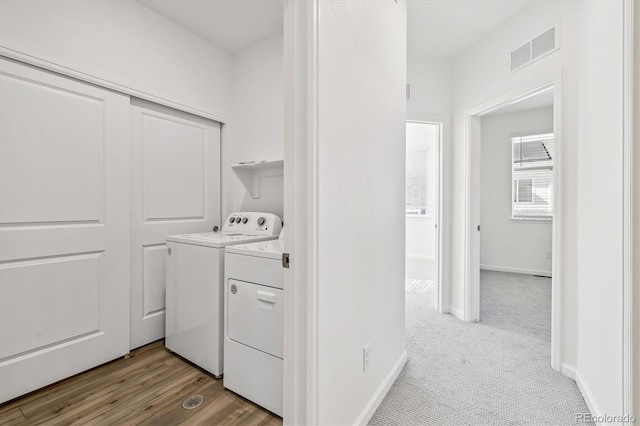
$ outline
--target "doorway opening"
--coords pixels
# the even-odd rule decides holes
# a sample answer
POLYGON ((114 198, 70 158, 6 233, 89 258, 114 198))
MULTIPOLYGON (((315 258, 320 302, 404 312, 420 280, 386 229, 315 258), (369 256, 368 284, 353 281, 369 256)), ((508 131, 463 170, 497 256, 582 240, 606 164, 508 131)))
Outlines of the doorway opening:
POLYGON ((483 322, 489 325, 536 337, 550 345, 550 363, 557 371, 560 367, 560 263, 558 258, 561 234, 559 230, 560 186, 558 181, 560 165, 560 141, 559 80, 532 89, 504 95, 469 112, 467 147, 468 161, 467 201, 467 258, 465 278, 465 320, 483 322))
POLYGON ((439 229, 440 207, 440 175, 442 128, 442 123, 415 121, 406 121, 406 177, 405 236, 405 287, 407 300, 415 301, 421 306, 427 306, 439 311, 441 307, 440 264, 440 234, 439 229))

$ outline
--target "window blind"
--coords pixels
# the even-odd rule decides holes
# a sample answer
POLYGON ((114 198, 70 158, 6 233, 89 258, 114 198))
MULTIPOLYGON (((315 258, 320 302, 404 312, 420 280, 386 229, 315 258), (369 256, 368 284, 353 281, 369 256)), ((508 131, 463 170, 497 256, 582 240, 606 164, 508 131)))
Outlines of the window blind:
POLYGON ((517 219, 533 218, 542 219, 551 219, 553 215, 553 163, 555 150, 553 133, 540 134, 512 137, 512 218, 517 219))
POLYGON ((406 158, 406 214, 413 215, 425 215, 427 206, 427 150, 417 150, 407 151, 406 158))

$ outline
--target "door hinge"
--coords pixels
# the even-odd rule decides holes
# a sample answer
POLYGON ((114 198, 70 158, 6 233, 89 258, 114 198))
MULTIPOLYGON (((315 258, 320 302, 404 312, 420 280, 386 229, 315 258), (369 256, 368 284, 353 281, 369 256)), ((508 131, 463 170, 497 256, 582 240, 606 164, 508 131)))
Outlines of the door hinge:
POLYGON ((288 253, 283 253, 282 256, 282 267, 288 269, 290 266, 290 254, 288 253))

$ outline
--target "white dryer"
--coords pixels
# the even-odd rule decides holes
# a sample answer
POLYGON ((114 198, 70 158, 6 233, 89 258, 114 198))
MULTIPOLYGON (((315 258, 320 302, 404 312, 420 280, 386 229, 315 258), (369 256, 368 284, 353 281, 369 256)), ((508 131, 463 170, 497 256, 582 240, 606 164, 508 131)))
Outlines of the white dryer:
POLYGON ((225 297, 224 386, 276 414, 283 416, 283 346, 284 324, 284 277, 282 265, 283 241, 278 240, 230 246, 226 248, 225 264, 225 297))
POLYGON ((167 236, 166 287, 166 330, 165 345, 168 349, 192 362, 215 376, 221 376, 223 372, 223 308, 224 292, 223 288, 225 247, 236 244, 276 239, 282 227, 281 219, 272 213, 242 212, 230 214, 224 224, 221 232, 212 232, 167 236))

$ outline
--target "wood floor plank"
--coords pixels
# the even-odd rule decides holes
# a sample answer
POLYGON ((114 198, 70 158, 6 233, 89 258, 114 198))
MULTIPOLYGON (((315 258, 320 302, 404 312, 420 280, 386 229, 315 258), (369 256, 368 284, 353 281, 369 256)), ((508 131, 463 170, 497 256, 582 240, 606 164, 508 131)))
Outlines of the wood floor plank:
POLYGON ((8 410, 0 414, 0 425, 5 426, 13 425, 17 425, 26 421, 26 419, 23 414, 19 407, 15 407, 10 410, 8 410))
POLYGON ((182 359, 165 350, 163 341, 158 341, 133 351, 128 359, 120 359, 80 374, 13 401, 0 405, 0 426, 13 425, 69 425, 73 424, 94 425, 257 425, 280 426, 282 419, 225 389, 222 382, 182 359), (206 397, 202 405, 192 410, 182 408, 183 400, 193 394, 200 394, 206 397))
POLYGON ((174 387, 190 381, 196 379, 200 372, 194 371, 170 371, 170 374, 165 377, 158 383, 141 390, 133 395, 127 395, 128 397, 123 399, 118 395, 112 395, 114 399, 112 403, 98 411, 81 413, 74 421, 80 424, 90 421, 99 423, 110 424, 121 424, 125 418, 133 413, 150 410, 154 408, 149 402, 156 398, 156 394, 169 391, 174 387))
POLYGON ((108 383, 117 382, 137 371, 142 371, 150 366, 154 361, 158 361, 165 356, 164 351, 157 350, 153 352, 148 352, 140 356, 118 360, 80 374, 39 391, 26 397, 26 400, 19 404, 27 418, 37 417, 42 413, 50 411, 52 406, 64 406, 71 399, 79 395, 83 395, 108 383))

